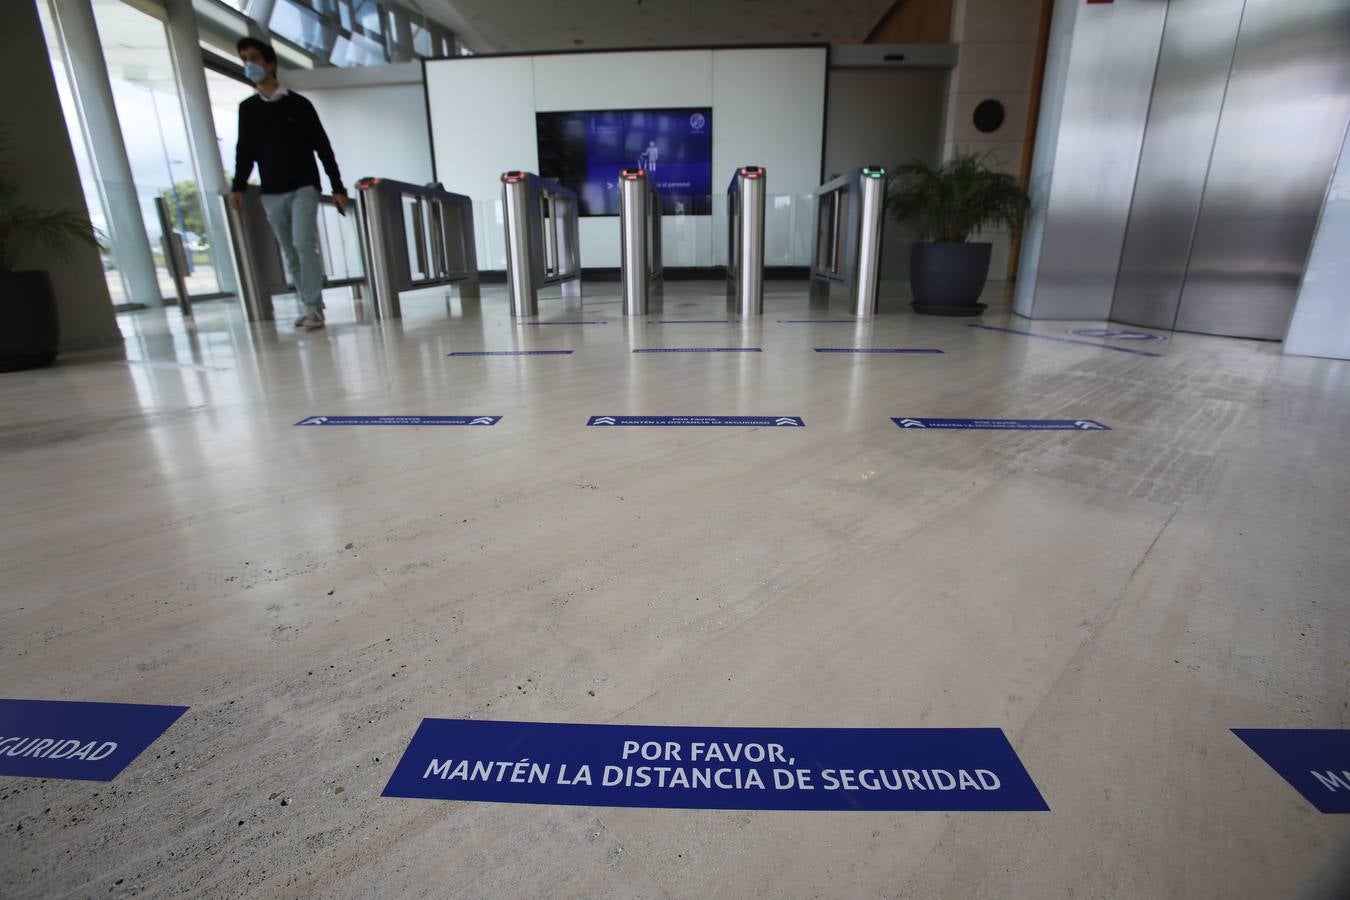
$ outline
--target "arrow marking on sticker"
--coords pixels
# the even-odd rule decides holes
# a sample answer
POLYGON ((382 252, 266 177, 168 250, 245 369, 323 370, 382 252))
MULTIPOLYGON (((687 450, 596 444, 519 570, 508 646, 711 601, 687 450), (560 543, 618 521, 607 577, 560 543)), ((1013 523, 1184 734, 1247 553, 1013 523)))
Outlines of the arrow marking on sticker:
POLYGON ((903 428, 910 428, 914 427, 923 428, 928 427, 923 423, 913 419, 906 418, 901 420, 900 423, 903 428))
POLYGON ((775 421, 776 426, 790 426, 799 427, 799 423, 792 417, 778 417, 775 421))
POLYGON ((593 424, 598 425, 612 425, 616 424, 616 420, 614 417, 604 416, 594 418, 593 424))

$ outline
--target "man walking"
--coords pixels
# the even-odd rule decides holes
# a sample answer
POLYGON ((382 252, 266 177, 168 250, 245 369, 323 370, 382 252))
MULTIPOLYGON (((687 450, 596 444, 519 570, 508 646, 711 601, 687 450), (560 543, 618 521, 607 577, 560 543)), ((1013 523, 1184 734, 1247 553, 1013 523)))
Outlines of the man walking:
POLYGON ((345 215, 348 200, 328 138, 310 101, 277 83, 277 56, 271 46, 248 36, 237 42, 238 55, 244 64, 246 77, 256 85, 256 94, 240 103, 235 171, 228 203, 237 211, 243 210, 243 193, 255 162, 260 172, 262 203, 306 311, 295 323, 298 328, 315 329, 325 326, 322 293, 323 269, 318 242, 317 220, 320 183, 314 155, 319 157, 330 182, 335 206, 345 215))

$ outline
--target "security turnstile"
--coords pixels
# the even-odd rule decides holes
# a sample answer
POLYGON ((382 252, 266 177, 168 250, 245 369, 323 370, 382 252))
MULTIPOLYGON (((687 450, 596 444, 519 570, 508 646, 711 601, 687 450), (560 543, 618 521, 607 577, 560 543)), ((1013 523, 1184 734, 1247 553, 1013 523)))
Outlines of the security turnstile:
POLYGON ((507 251, 507 278, 513 317, 525 317, 538 315, 538 293, 541 288, 556 284, 561 285, 563 297, 578 297, 582 294, 579 246, 579 214, 577 197, 575 193, 537 175, 520 171, 508 171, 501 175, 507 251))
POLYGON ((885 171, 882 167, 870 166, 857 169, 823 184, 816 193, 816 223, 810 278, 812 299, 828 302, 832 286, 841 285, 848 290, 848 310, 856 317, 869 318, 877 311, 885 188, 885 171))
MULTIPOLYGON (((236 211, 228 205, 228 196, 219 197, 230 235, 230 257, 238 293, 248 321, 272 321, 275 317, 272 299, 274 294, 294 289, 293 274, 286 271, 280 250, 265 213, 258 188, 250 185, 244 193, 243 211, 236 211)), ((320 198, 318 236, 324 269, 323 288, 350 286, 355 297, 360 297, 365 278, 361 235, 354 216, 341 217, 331 196, 325 195, 320 198)))
POLYGON ((621 169, 619 177, 620 200, 621 292, 625 315, 637 316, 649 313, 652 298, 660 298, 662 278, 661 247, 661 198, 644 169, 621 169))
MULTIPOLYGON (((339 214, 332 196, 320 197, 318 237, 324 269, 323 288, 349 286, 359 300, 363 286, 369 286, 376 318, 400 317, 400 292, 453 284, 463 299, 477 299, 480 294, 471 199, 444 190, 438 185, 421 186, 377 177, 358 180, 356 202, 348 206, 346 217, 339 214)), ((246 190, 242 212, 229 207, 226 196, 220 199, 230 231, 230 251, 238 291, 249 322, 274 320, 273 294, 294 289, 292 273, 288 273, 255 186, 246 190)))
POLYGON ((462 299, 479 300, 480 292, 471 198, 446 191, 438 184, 422 186, 381 178, 363 178, 356 183, 368 279, 377 318, 401 317, 400 292, 444 285, 454 286, 462 299))
POLYGON ((733 175, 727 192, 728 216, 727 298, 729 306, 740 316, 758 316, 763 311, 765 190, 765 169, 759 166, 742 166, 733 175))

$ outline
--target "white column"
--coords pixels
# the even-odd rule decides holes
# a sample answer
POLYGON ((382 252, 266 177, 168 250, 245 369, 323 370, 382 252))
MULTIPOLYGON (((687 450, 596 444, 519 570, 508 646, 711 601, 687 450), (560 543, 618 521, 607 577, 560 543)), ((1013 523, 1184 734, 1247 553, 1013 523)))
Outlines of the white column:
POLYGON ((176 73, 176 80, 187 130, 189 146, 198 181, 211 258, 221 291, 234 291, 233 276, 228 248, 229 236, 220 205, 215 198, 226 191, 224 169, 215 131, 195 15, 191 0, 165 0, 170 54, 176 73))
POLYGON ((148 234, 136 192, 130 165, 114 103, 111 85, 90 0, 51 0, 51 8, 76 100, 76 104, 105 205, 114 259, 126 278, 131 301, 151 306, 162 306, 164 302, 158 282, 148 234))

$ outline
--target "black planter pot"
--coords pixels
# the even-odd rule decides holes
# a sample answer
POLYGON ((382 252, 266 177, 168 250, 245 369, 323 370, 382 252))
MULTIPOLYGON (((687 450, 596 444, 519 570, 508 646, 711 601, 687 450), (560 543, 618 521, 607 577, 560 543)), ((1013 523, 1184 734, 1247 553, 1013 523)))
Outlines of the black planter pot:
POLYGON ((915 242, 912 247, 910 277, 913 298, 912 306, 916 312, 935 315, 964 316, 978 315, 987 307, 977 301, 985 285, 990 264, 992 247, 991 243, 947 242, 915 242))
POLYGON ((59 330, 55 299, 49 276, 46 271, 0 271, 0 373, 50 365, 56 357, 59 338, 59 330))

